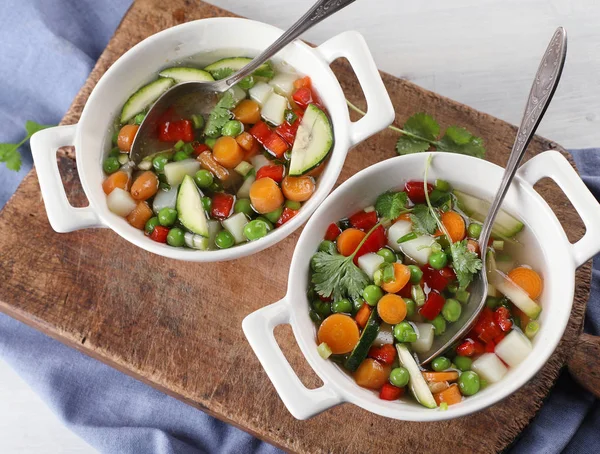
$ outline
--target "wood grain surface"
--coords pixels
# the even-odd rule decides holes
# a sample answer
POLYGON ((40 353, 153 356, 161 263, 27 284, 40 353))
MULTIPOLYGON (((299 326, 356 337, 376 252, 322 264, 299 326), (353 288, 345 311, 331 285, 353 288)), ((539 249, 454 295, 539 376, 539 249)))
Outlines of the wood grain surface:
POLYGON ((583 333, 580 338, 577 345, 568 362, 568 367, 570 372, 579 383, 591 392, 598 398, 600 398, 600 337, 583 333))
MULTIPOLYGON (((242 334, 241 323, 245 315, 284 296, 289 263, 299 232, 260 254, 231 262, 212 264, 183 263, 156 256, 135 247, 107 229, 92 229, 66 234, 53 233, 47 220, 35 174, 33 170, 0 214, 0 265, 5 277, 0 283, 0 310, 156 388, 289 451, 305 453, 326 452, 497 452, 509 446, 540 408, 579 337, 590 288, 591 263, 579 268, 572 317, 559 347, 541 371, 520 391, 476 416, 428 424, 399 422, 374 415, 349 404, 341 405, 307 421, 296 421, 286 410, 242 334), (28 241, 22 242, 23 225, 27 225, 28 241)), ((232 14, 202 2, 139 0, 131 8, 62 123, 75 123, 90 93, 101 74, 128 48, 151 34, 184 21, 232 14)), ((427 91, 405 81, 383 74, 384 82, 395 105, 399 124, 414 112, 425 111, 435 116, 444 125, 461 124, 485 139, 489 160, 504 165, 516 131, 513 126, 427 91)), ((340 182, 368 165, 394 156, 395 133, 386 130, 352 150, 341 175, 340 182)), ((579 239, 585 229, 567 199, 552 184, 542 183, 535 186, 555 212, 572 240, 579 239)), ((277 328, 276 335, 286 356, 307 387, 319 386, 319 380, 306 363, 296 345, 289 326, 277 328)), ((73 149, 65 149, 58 161, 70 200, 80 206, 87 204, 78 180, 73 149)), ((349 99, 364 107, 357 82, 348 66, 340 61, 333 67, 349 99)), ((529 157, 549 148, 565 151, 555 144, 537 136, 529 148, 529 157)))

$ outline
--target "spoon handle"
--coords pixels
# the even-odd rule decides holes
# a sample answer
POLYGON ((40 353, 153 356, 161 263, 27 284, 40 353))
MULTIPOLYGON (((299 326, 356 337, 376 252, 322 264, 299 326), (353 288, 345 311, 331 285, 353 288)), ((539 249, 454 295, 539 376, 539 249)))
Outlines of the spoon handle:
POLYGON ((551 100, 559 82, 566 56, 567 44, 566 32, 563 27, 559 27, 554 34, 538 68, 525 108, 522 120, 499 188, 495 198, 492 203, 482 229, 479 241, 482 252, 486 250, 493 223, 518 167, 524 155, 526 148, 533 136, 551 100))
POLYGON ((318 0, 310 10, 306 13, 292 26, 284 33, 269 47, 242 69, 225 81, 228 86, 232 86, 251 73, 268 60, 288 44, 297 38, 303 33, 313 26, 347 6, 356 0, 318 0))

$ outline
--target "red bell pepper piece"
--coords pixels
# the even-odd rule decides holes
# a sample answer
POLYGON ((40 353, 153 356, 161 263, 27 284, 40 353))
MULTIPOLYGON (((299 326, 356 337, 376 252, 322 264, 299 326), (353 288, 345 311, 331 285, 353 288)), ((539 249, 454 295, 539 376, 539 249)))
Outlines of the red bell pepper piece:
POLYGON ((495 310, 494 315, 494 321, 500 328, 504 332, 509 331, 512 327, 512 322, 510 319, 510 311, 506 307, 500 306, 495 310))
POLYGON ((194 139, 194 131, 192 122, 188 120, 180 120, 176 121, 167 121, 159 124, 158 137, 160 141, 167 142, 176 142, 180 140, 187 142, 192 142, 194 139))
POLYGON ((302 87, 297 89, 292 96, 293 100, 302 108, 304 109, 313 101, 312 90, 307 87, 302 87))
POLYGON ((193 156, 195 157, 199 156, 202 152, 206 151, 210 151, 210 148, 205 144, 199 144, 194 147, 194 151, 193 156))
POLYGON ((337 224, 333 223, 328 226, 324 239, 327 240, 331 241, 335 241, 337 238, 341 233, 341 229, 339 228, 337 224))
POLYGON ((393 385, 389 383, 385 383, 380 390, 380 394, 379 395, 380 399, 387 400, 391 401, 399 399, 404 393, 404 388, 400 388, 393 385))
POLYGON ((162 226, 156 226, 150 235, 150 239, 160 243, 166 243, 167 241, 167 237, 170 229, 166 227, 162 226))
POLYGON ((256 179, 267 178, 272 178, 275 182, 279 183, 283 180, 284 172, 284 165, 267 165, 260 168, 256 174, 256 179))
POLYGON ((358 258, 365 254, 372 252, 377 252, 386 245, 387 241, 384 227, 380 225, 368 236, 363 244, 360 248, 356 253, 354 257, 353 261, 357 266, 358 262, 358 258))
POLYGON ((234 203, 234 198, 232 195, 224 193, 215 193, 212 198, 211 217, 218 219, 223 220, 229 217, 232 211, 234 203))
POLYGON ((356 228, 366 232, 372 229, 377 223, 377 213, 374 211, 369 212, 361 211, 356 213, 349 217, 349 221, 352 226, 356 228))
POLYGON ((485 349, 484 345, 480 342, 474 340, 470 338, 468 338, 456 348, 457 355, 462 356, 468 356, 470 357, 479 354, 484 353, 485 349))
POLYGON ((424 281, 431 289, 436 290, 440 292, 444 290, 449 283, 456 278, 454 271, 450 267, 446 267, 440 270, 435 269, 429 265, 424 265, 421 269, 423 272, 423 277, 424 281))
POLYGON ((287 222, 292 218, 298 214, 299 210, 294 210, 287 207, 285 207, 282 213, 282 214, 276 223, 276 227, 279 227, 287 222))
MULTIPOLYGON (((426 202, 424 187, 424 181, 408 181, 405 185, 405 190, 408 196, 412 202, 417 204, 426 202)), ((428 194, 432 192, 434 188, 432 184, 427 184, 428 194)))
POLYGON ((494 315, 492 311, 486 306, 482 311, 475 325, 473 331, 478 335, 479 339, 485 343, 487 343, 491 341, 503 332, 498 325, 494 321, 494 315))
POLYGON ((277 157, 282 157, 289 147, 285 140, 283 140, 281 136, 275 132, 272 132, 266 139, 263 144, 266 150, 272 154, 277 157))
POLYGON ((395 347, 391 344, 386 344, 379 347, 372 346, 368 353, 368 357, 375 359, 380 362, 387 365, 391 365, 394 361, 396 356, 396 351, 395 347))
POLYGON ((275 131, 276 131, 278 135, 284 139, 289 146, 293 145, 300 124, 300 120, 296 120, 291 126, 289 123, 285 122, 278 126, 275 131))
POLYGON ((485 352, 488 353, 492 353, 495 351, 495 347, 496 345, 494 341, 492 340, 485 344, 485 352))
POLYGON ((268 125, 264 121, 259 121, 248 131, 260 144, 264 144, 265 140, 270 136, 272 132, 268 125))
POLYGON ((445 303, 445 299, 441 294, 434 290, 428 294, 425 304, 419 310, 420 314, 429 320, 433 320, 441 311, 445 303))

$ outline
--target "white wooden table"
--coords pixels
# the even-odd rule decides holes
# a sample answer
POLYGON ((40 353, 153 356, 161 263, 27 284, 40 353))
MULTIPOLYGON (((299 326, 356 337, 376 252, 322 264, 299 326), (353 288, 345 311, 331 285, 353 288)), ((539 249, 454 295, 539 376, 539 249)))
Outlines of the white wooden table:
MULTIPOLYGON (((600 29, 600 2, 596 0, 452 0, 411 1, 407 0, 358 0, 353 5, 309 31, 303 38, 317 44, 344 30, 355 29, 365 36, 379 68, 396 76, 408 79, 424 87, 513 123, 518 122, 539 60, 555 28, 560 25, 566 26, 569 36, 568 57, 561 84, 538 132, 568 148, 578 148, 600 146, 600 29)), ((94 451, 63 427, 34 394, 4 363, 0 362, 0 434, 3 452, 18 453, 83 453, 94 451)), ((211 0, 215 4, 243 16, 286 28, 307 9, 313 0, 211 0)))

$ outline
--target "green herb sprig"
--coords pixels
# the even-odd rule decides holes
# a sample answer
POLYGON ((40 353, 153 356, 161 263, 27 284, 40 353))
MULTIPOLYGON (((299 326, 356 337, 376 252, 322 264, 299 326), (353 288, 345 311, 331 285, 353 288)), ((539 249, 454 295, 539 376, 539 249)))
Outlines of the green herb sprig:
MULTIPOLYGON (((425 113, 417 113, 408 118, 402 128, 391 125, 387 128, 402 134, 398 139, 396 145, 396 150, 399 155, 409 154, 423 152, 429 150, 432 146, 435 151, 458 153, 476 157, 483 158, 486 152, 483 141, 480 137, 476 137, 465 128, 457 126, 451 126, 447 128, 443 135, 440 136, 441 129, 439 123, 431 116, 425 113)), ((349 107, 356 112, 364 116, 365 112, 360 109, 350 101, 346 100, 349 107)))
POLYGON ((51 127, 53 125, 42 125, 30 120, 25 123, 26 137, 20 142, 15 144, 13 143, 0 143, 0 162, 3 162, 9 170, 18 171, 20 170, 22 162, 21 156, 18 150, 23 145, 30 139, 33 134, 41 130, 51 127))

